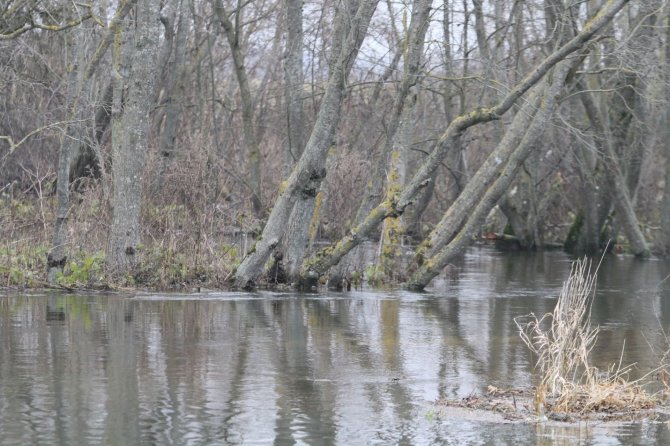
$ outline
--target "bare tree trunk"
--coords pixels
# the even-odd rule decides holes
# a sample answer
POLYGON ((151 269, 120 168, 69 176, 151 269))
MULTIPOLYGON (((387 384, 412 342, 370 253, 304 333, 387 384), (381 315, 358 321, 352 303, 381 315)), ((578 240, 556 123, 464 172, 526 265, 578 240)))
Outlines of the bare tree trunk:
MULTIPOLYGON (((388 160, 388 170, 385 195, 389 197, 394 195, 404 186, 406 179, 406 165, 413 135, 414 119, 414 113, 418 97, 418 86, 420 82, 420 68, 423 55, 424 42, 429 23, 429 16, 431 8, 432 0, 415 0, 413 4, 410 23, 406 38, 403 76, 400 91, 396 101, 396 113, 392 122, 391 131, 387 145, 388 160)), ((381 241, 383 245, 381 263, 384 273, 389 276, 394 276, 393 272, 397 269, 397 261, 400 255, 399 248, 404 230, 400 216, 392 216, 384 222, 381 241)))
POLYGON ((185 18, 186 13, 182 7, 182 0, 173 0, 172 7, 177 9, 171 19, 166 18, 162 19, 166 28, 166 34, 174 32, 174 41, 172 47, 173 58, 166 65, 165 100, 164 122, 160 138, 160 164, 156 182, 155 193, 159 193, 164 185, 166 172, 175 155, 175 145, 179 120, 181 114, 183 95, 182 75, 185 65, 185 57, 187 40, 188 22, 185 18))
MULTIPOLYGON (((359 205, 353 221, 358 224, 364 220, 364 219, 374 207, 381 197, 383 186, 383 172, 386 164, 382 162, 375 162, 370 165, 371 171, 370 176, 367 181, 361 202, 359 205)), ((364 140, 364 145, 360 150, 375 151, 375 144, 370 144, 367 138, 361 136, 364 130, 369 127, 373 112, 376 108, 385 83, 397 69, 397 66, 402 56, 402 49, 399 48, 387 69, 380 77, 375 86, 370 100, 368 103, 368 119, 361 120, 353 134, 353 141, 364 140)), ((383 158, 383 155, 377 157, 373 156, 370 158, 383 158)), ((380 149, 382 154, 386 154, 384 149, 380 149)))
MULTIPOLYGON (((507 190, 513 181, 519 167, 534 148, 536 141, 541 135, 554 112, 557 98, 564 85, 567 76, 573 65, 573 61, 564 61, 557 65, 553 72, 548 75, 542 84, 536 87, 537 109, 529 125, 522 127, 513 124, 507 132, 521 132, 523 136, 508 159, 500 174, 485 192, 472 211, 468 213, 468 217, 462 229, 445 245, 440 246, 436 253, 424 261, 408 282, 408 288, 415 290, 421 290, 469 245, 473 236, 480 227, 487 215, 507 190)), ((520 139, 515 137, 509 137, 507 141, 515 141, 520 139)))
POLYGON ((346 236, 335 244, 320 251, 311 259, 305 262, 301 276, 315 278, 324 273, 359 243, 386 218, 390 216, 401 215, 414 200, 417 193, 424 188, 432 175, 461 134, 469 127, 498 119, 512 107, 520 97, 539 81, 552 67, 580 48, 608 23, 631 0, 609 0, 592 19, 588 21, 583 30, 550 55, 536 67, 499 102, 490 108, 478 109, 466 114, 462 114, 453 120, 438 141, 430 154, 409 183, 392 197, 386 199, 370 212, 364 221, 356 227, 346 236))
POLYGON ((106 262, 109 275, 120 276, 131 271, 137 261, 135 256, 140 236, 140 211, 143 177, 150 125, 150 114, 153 98, 159 42, 159 13, 157 0, 139 0, 134 27, 129 22, 123 32, 123 41, 115 58, 114 83, 114 97, 112 113, 112 172, 114 189, 113 198, 113 216, 106 262))
POLYGON ((588 118, 596 133, 595 139, 596 145, 603 154, 602 161, 607 170, 607 180, 610 185, 618 218, 623 227, 631 247, 631 251, 638 257, 648 257, 650 252, 636 216, 628 191, 627 184, 620 167, 617 155, 613 147, 613 140, 606 136, 605 130, 590 92, 585 91, 578 84, 578 88, 582 90, 580 96, 588 118))
POLYGON ((435 227, 416 250, 416 260, 418 264, 422 264, 425 258, 432 257, 459 232, 462 226, 468 218, 471 211, 481 199, 504 166, 504 161, 508 159, 516 149, 524 135, 523 131, 532 123, 534 114, 542 98, 542 90, 534 89, 515 117, 510 127, 495 150, 491 153, 466 185, 463 191, 449 208, 435 227))
POLYGON ((303 105, 304 95, 303 44, 303 0, 284 0, 287 34, 287 39, 284 60, 285 93, 286 109, 287 131, 288 140, 286 146, 286 150, 284 170, 284 175, 288 176, 302 154, 305 145, 304 136, 305 131, 303 105))
MULTIPOLYGON (((95 72, 125 18, 137 0, 129 0, 119 6, 114 16, 110 22, 103 38, 85 69, 78 73, 78 67, 72 67, 69 83, 77 79, 76 89, 68 92, 70 102, 68 113, 74 127, 66 130, 65 138, 61 143, 59 153, 57 187, 57 202, 56 219, 52 244, 52 248, 48 256, 47 269, 47 277, 50 284, 55 281, 57 273, 62 270, 66 262, 65 240, 70 202, 69 201, 69 187, 71 163, 73 151, 80 142, 82 134, 81 125, 76 119, 80 113, 79 101, 83 89, 95 72)), ((83 43, 80 52, 83 58, 83 43)), ((83 60, 78 60, 78 63, 83 63, 83 60)), ((68 87, 74 86, 70 83, 68 87)))
POLYGON ((88 139, 82 140, 72 158, 69 178, 70 183, 75 183, 73 187, 77 187, 75 182, 79 179, 89 176, 99 178, 102 171, 101 164, 104 161, 98 150, 111 121, 111 105, 113 88, 111 83, 104 88, 100 101, 96 106, 94 121, 95 126, 94 131, 93 140, 88 139))
POLYGON ((598 166, 599 161, 593 150, 583 144, 577 149, 576 160, 578 165, 577 170, 580 181, 580 203, 581 208, 577 213, 568 234, 564 247, 567 252, 579 255, 584 254, 590 256, 596 255, 600 250, 600 233, 601 223, 599 208, 602 202, 598 193, 602 175, 598 166))
POLYGON ((326 88, 313 130, 305 149, 303 155, 287 180, 282 183, 279 196, 271 212, 262 234, 253 251, 243 261, 236 272, 234 283, 237 287, 250 288, 255 286, 256 279, 262 272, 264 264, 283 236, 291 212, 296 201, 302 195, 315 196, 326 173, 324 168, 328 152, 340 120, 341 108, 347 78, 361 44, 367 33, 367 27, 377 4, 377 0, 361 0, 354 13, 350 14, 344 11, 338 14, 338 21, 350 21, 351 26, 336 56, 326 88))
POLYGON ((234 13, 234 25, 220 0, 214 0, 215 11, 226 35, 231 51, 235 72, 239 87, 242 106, 243 134, 251 168, 250 177, 250 184, 253 192, 252 201, 254 211, 259 217, 262 211, 261 171, 261 160, 260 149, 254 127, 254 106, 243 53, 241 47, 243 14, 243 5, 240 1, 234 13))
MULTIPOLYGON (((285 75, 285 93, 288 142, 286 148, 284 171, 284 175, 288 176, 295 165, 302 155, 305 144, 304 137, 305 131, 303 107, 304 92, 303 53, 303 9, 302 0, 285 0, 285 11, 287 27, 287 44, 284 69, 285 75)), ((289 220, 287 229, 284 239, 285 264, 289 282, 295 280, 298 269, 301 263, 310 240, 310 226, 307 222, 312 221, 315 208, 315 198, 309 194, 301 194, 295 204, 289 220)))
POLYGON ((68 54, 70 58, 67 86, 67 96, 71 111, 70 117, 71 121, 67 126, 65 133, 61 138, 58 162, 58 179, 56 187, 57 200, 56 219, 52 243, 52 248, 48 255, 48 270, 47 279, 50 284, 54 284, 57 278, 57 273, 62 271, 67 259, 65 248, 65 241, 68 221, 70 185, 69 181, 71 157, 79 145, 84 133, 84 126, 80 119, 83 113, 81 107, 77 105, 80 86, 83 80, 85 45, 81 28, 73 31, 67 36, 68 54))

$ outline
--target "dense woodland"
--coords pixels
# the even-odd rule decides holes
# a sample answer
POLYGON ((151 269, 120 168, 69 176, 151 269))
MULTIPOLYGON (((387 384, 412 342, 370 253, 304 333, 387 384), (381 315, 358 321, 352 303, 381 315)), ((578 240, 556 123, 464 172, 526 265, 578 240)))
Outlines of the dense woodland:
POLYGON ((317 0, 111 0, 74 2, 67 0, 0 0, 0 286, 146 286, 162 288, 192 286, 251 288, 281 281, 307 289, 323 282, 339 287, 362 279, 423 289, 476 239, 490 238, 525 251, 559 246, 577 255, 619 250, 641 257, 670 253, 670 3, 662 0, 317 0), (374 260, 366 267, 357 262, 362 243, 375 246, 374 260))

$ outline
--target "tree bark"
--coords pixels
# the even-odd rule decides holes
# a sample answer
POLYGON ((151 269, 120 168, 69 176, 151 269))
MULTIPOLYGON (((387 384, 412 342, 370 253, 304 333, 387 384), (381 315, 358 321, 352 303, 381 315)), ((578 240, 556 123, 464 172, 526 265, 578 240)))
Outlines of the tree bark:
POLYGON ((603 155, 602 160, 607 172, 607 180, 610 186, 618 218, 622 225, 627 238, 631 246, 631 251, 638 257, 648 257, 650 252, 636 216, 628 190, 628 186, 619 164, 618 157, 613 147, 614 141, 606 136, 606 130, 600 118, 590 92, 584 90, 578 82, 577 87, 588 118, 596 134, 594 139, 596 146, 603 155))
POLYGON ((182 7, 182 0, 174 0, 172 7, 176 8, 174 20, 167 20, 164 24, 166 28, 166 35, 170 32, 174 33, 174 42, 172 46, 173 58, 166 63, 165 100, 164 121, 159 143, 160 163, 154 192, 158 194, 162 190, 166 180, 165 176, 168 168, 174 159, 178 125, 182 107, 181 102, 184 98, 183 90, 182 75, 185 65, 185 58, 188 32, 188 25, 185 17, 186 13, 182 7), (167 28, 171 28, 168 32, 167 28))
MULTIPOLYGON (((287 128, 287 139, 284 168, 284 175, 288 176, 295 165, 302 155, 305 146, 304 137, 305 131, 303 107, 304 92, 303 53, 303 7, 302 0, 285 0, 285 12, 287 28, 287 42, 284 66, 285 80, 285 93, 287 128)), ((309 194, 301 194, 294 205, 283 241, 284 259, 289 282, 294 281, 298 270, 307 249, 310 239, 310 222, 313 218, 316 207, 316 199, 309 194)))
POLYGON ((69 209, 70 182, 69 184, 71 158, 78 146, 84 133, 84 126, 80 119, 82 115, 82 108, 77 105, 80 85, 83 81, 83 70, 85 47, 81 29, 76 29, 67 36, 68 53, 71 59, 69 66, 67 85, 67 94, 69 105, 71 122, 67 125, 65 133, 62 137, 59 152, 56 190, 57 200, 56 218, 52 243, 52 248, 48 255, 47 262, 47 279, 50 284, 54 284, 57 278, 57 274, 62 271, 67 260, 65 246, 69 209))
POLYGON ((264 264, 271 253, 279 243, 294 205, 300 194, 315 196, 326 173, 324 169, 328 151, 339 122, 346 81, 361 44, 367 33, 367 29, 377 4, 377 0, 361 0, 354 14, 350 15, 343 11, 338 16, 339 21, 350 21, 351 25, 342 45, 337 53, 316 120, 315 124, 303 155, 287 180, 282 183, 279 196, 271 212, 260 239, 256 243, 254 250, 242 262, 236 272, 234 282, 235 286, 243 288, 254 288, 257 277, 262 273, 264 264))
POLYGON ((130 272, 136 263, 136 254, 140 237, 140 209, 145 161, 148 144, 148 136, 150 125, 150 114, 154 90, 159 42, 159 13, 157 0, 139 0, 134 27, 129 22, 123 31, 122 42, 115 57, 114 85, 114 97, 112 113, 112 171, 114 191, 113 196, 113 216, 106 262, 108 273, 111 277, 118 277, 130 272))

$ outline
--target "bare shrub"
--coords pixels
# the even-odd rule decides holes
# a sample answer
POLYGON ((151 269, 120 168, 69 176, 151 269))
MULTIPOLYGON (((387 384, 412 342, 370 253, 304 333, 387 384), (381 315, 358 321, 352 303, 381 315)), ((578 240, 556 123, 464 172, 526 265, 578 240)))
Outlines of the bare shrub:
POLYGON ((642 388, 642 381, 657 371, 651 372, 639 380, 628 381, 628 373, 632 366, 612 365, 605 372, 590 364, 589 357, 597 338, 599 328, 591 325, 590 312, 595 292, 596 271, 592 272, 590 262, 584 258, 573 263, 570 275, 564 284, 554 311, 539 318, 533 314, 515 319, 522 340, 538 357, 536 365, 540 372, 541 380, 535 391, 534 400, 535 410, 541 413, 546 409, 554 412, 581 413, 606 411, 615 412, 654 408, 657 401, 642 388))

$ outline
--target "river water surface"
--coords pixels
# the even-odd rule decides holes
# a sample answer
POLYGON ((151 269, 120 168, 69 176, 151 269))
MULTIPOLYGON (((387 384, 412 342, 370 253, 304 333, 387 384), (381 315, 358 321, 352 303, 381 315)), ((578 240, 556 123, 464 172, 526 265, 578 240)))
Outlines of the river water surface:
MULTIPOLYGON (((0 445, 103 444, 124 445, 149 444, 339 444, 343 445, 502 444, 670 444, 668 424, 651 421, 611 425, 594 423, 572 426, 507 424, 450 414, 433 404, 437 399, 461 397, 485 390, 488 385, 528 387, 533 381, 532 358, 520 340, 512 318, 533 312, 539 315, 552 310, 563 280, 569 275, 570 261, 563 253, 514 254, 473 247, 461 262, 448 268, 429 292, 419 294, 402 291, 355 291, 344 293, 226 293, 110 295, 25 294, 7 293, 0 295, 0 445)), ((599 272, 597 293, 591 319, 602 328, 592 359, 600 368, 621 360, 623 364, 637 363, 633 373, 640 375, 654 368, 668 345, 662 331, 670 332, 670 262, 637 260, 627 257, 606 258, 599 272)))

